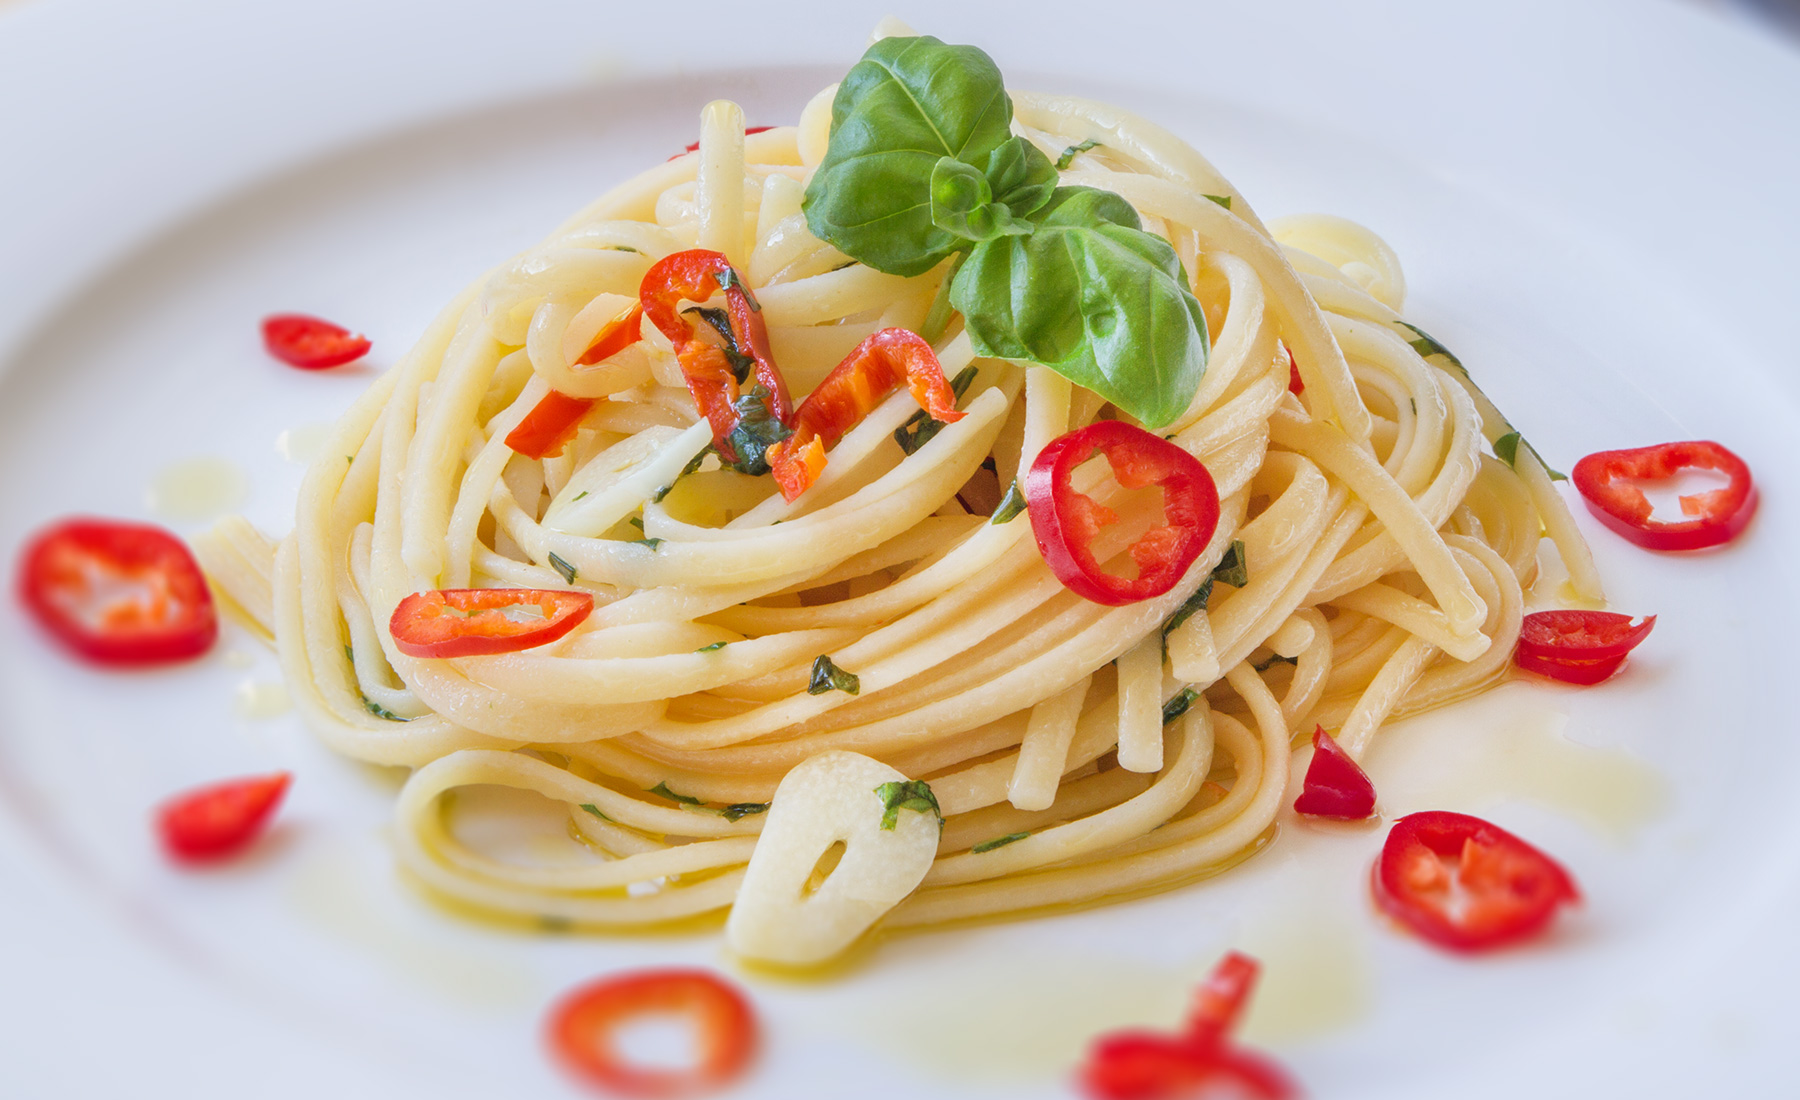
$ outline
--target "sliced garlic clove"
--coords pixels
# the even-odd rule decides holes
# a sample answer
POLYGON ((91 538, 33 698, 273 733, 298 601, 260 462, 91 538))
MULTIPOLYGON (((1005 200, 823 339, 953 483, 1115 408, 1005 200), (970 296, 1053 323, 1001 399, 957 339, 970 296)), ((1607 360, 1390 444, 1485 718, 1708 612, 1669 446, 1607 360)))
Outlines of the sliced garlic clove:
POLYGON ((896 769, 859 754, 833 750, 811 757, 791 770, 777 788, 725 929, 730 948, 745 958, 787 965, 813 965, 837 955, 918 886, 935 858, 941 831, 937 815, 904 808, 897 813, 892 830, 881 828, 885 803, 875 790, 883 784, 908 779, 896 769), (812 881, 823 860, 841 841, 843 854, 815 888, 812 881))

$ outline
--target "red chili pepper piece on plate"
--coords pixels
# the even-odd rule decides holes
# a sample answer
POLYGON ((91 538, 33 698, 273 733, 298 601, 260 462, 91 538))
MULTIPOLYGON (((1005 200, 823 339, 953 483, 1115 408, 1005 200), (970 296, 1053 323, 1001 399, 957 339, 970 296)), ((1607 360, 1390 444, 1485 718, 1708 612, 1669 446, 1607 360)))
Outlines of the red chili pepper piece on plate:
POLYGON ((266 349, 275 357, 288 364, 301 369, 316 370, 339 366, 361 358, 372 346, 369 340, 329 321, 301 314, 282 314, 266 317, 261 324, 266 349))
POLYGON ((164 847, 171 857, 187 862, 204 862, 225 858, 243 850, 261 833, 290 785, 291 773, 283 772, 270 775, 227 781, 182 794, 164 804, 157 813, 157 829, 164 847))
POLYGON ((1304 392, 1304 385, 1299 372, 1296 361, 1291 348, 1285 348, 1290 368, 1288 391, 1298 396, 1304 392))
POLYGON ((1372 883, 1375 902, 1382 911, 1429 942, 1460 952, 1479 952, 1510 945, 1537 935, 1546 928, 1560 906, 1580 901, 1574 880, 1555 860, 1521 839, 1481 819, 1453 812, 1431 811, 1405 816, 1394 823, 1374 868, 1372 883))
POLYGON ((1164 594, 1176 585, 1211 539, 1220 514, 1216 486, 1205 466, 1179 446, 1121 421, 1102 420, 1068 433, 1045 446, 1024 476, 1024 488, 1036 541, 1047 564, 1066 587, 1088 600, 1109 605, 1124 605, 1164 594), (1128 548, 1139 574, 1132 579, 1104 571, 1090 547, 1102 527, 1117 522, 1117 514, 1074 489, 1071 480, 1075 469, 1097 453, 1104 455, 1118 483, 1130 490, 1154 485, 1162 488, 1165 524, 1151 528, 1128 548))
POLYGON ((1284 1071, 1264 1057, 1236 1046, 1229 1038, 1257 978, 1259 967, 1255 960, 1235 951, 1226 956, 1202 985, 1185 1031, 1173 1034, 1137 1029, 1109 1033, 1094 1041, 1079 1077, 1085 1094, 1097 1100, 1161 1100, 1205 1096, 1228 1096, 1264 1100, 1287 1100, 1298 1095, 1297 1088, 1284 1071))
POLYGON ((1709 441, 1690 441, 1592 454, 1581 459, 1573 469, 1573 481, 1593 512, 1607 526, 1638 545, 1655 550, 1687 550, 1719 545, 1732 539, 1750 522, 1758 500, 1751 472, 1743 460, 1722 445, 1709 441), (1653 518, 1653 505, 1633 480, 1669 480, 1684 469, 1713 470, 1729 478, 1725 487, 1680 498, 1681 512, 1692 519, 1664 523, 1653 518))
POLYGON ((1314 754, 1307 771, 1302 792, 1294 802, 1294 810, 1305 815, 1344 820, 1364 820, 1374 813, 1376 791, 1368 775, 1321 726, 1316 726, 1313 738, 1314 754))
POLYGON ((18 576, 18 593, 25 606, 51 634, 78 655, 101 665, 136 666, 165 663, 197 657, 209 649, 218 635, 217 610, 203 574, 186 546, 172 534, 154 526, 100 519, 79 518, 62 521, 38 533, 25 547, 18 576))
POLYGON ((792 407, 785 383, 773 360, 760 307, 741 276, 721 253, 698 248, 669 255, 652 266, 641 283, 640 296, 645 315, 672 343, 696 407, 714 428, 714 447, 731 463, 750 456, 739 456, 730 438, 742 415, 738 407, 739 382, 725 349, 696 337, 694 326, 678 309, 680 301, 705 302, 722 291, 726 298, 730 330, 738 351, 751 357, 751 369, 765 394, 761 399, 770 418, 784 425, 792 424, 792 407))
POLYGON ((591 593, 567 590, 507 589, 431 590, 410 595, 398 603, 388 626, 399 651, 415 657, 445 658, 513 652, 544 645, 563 637, 588 617, 594 607, 591 593))
MULTIPOLYGON (((576 434, 582 419, 599 399, 573 397, 552 389, 506 437, 506 446, 525 457, 537 459, 559 455, 576 434)), ((642 338, 641 320, 643 315, 641 303, 635 303, 603 327, 591 345, 577 361, 578 365, 594 365, 617 354, 642 338)))
POLYGON ((1651 615, 1634 624, 1630 616, 1611 612, 1580 610, 1555 610, 1534 613, 1525 617, 1514 659, 1518 667, 1569 683, 1587 685, 1598 683, 1612 676, 1624 662, 1626 655, 1648 636, 1657 618, 1651 615))
POLYGON ((548 1024, 548 1041, 555 1056, 574 1073, 592 1083, 619 1094, 636 1097, 677 1097, 723 1087, 742 1075, 756 1052, 758 1029, 755 1015, 744 995, 718 977, 702 970, 665 969, 630 972, 605 978, 571 992, 553 1009, 548 1024), (691 1067, 669 1068, 632 1064, 619 1049, 616 1033, 640 1018, 672 1016, 685 1020, 693 1029, 698 1057, 691 1067))
POLYGON ((930 344, 917 334, 902 328, 888 328, 873 333, 832 370, 803 402, 795 414, 792 437, 769 449, 773 475, 787 501, 795 500, 818 476, 826 464, 825 452, 903 382, 908 384, 916 401, 930 416, 944 423, 956 422, 966 415, 955 408, 957 399, 930 344))

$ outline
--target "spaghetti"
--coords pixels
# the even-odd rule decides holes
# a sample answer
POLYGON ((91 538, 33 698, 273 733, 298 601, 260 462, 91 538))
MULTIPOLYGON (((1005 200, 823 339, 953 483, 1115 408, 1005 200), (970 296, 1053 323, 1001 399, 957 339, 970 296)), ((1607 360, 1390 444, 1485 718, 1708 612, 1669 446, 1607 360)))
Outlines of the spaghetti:
MULTIPOLYGON (((621 183, 535 248, 469 288, 342 419, 301 489, 294 532, 277 543, 232 519, 197 547, 214 582, 276 642, 294 700, 321 738, 354 759, 414 768, 397 804, 399 859, 432 890, 485 911, 614 928, 652 925, 731 907, 765 828, 777 828, 783 779, 811 759, 906 794, 921 779, 942 818, 941 834, 878 841, 928 846, 913 883, 867 918, 897 929, 1099 901, 1182 883, 1227 867, 1267 841, 1288 781, 1290 744, 1321 723, 1357 758, 1385 721, 1474 695, 1505 677, 1546 533, 1583 597, 1601 595, 1591 560, 1542 462, 1514 438, 1509 462, 1491 452, 1513 430, 1442 347, 1403 320, 1401 266, 1384 242, 1354 224, 1318 215, 1265 223, 1205 158, 1161 128, 1110 106, 1064 96, 1016 95, 1011 130, 1059 165, 1061 183, 1117 194, 1175 251, 1212 336, 1209 362, 1185 412, 1157 432, 1201 460, 1218 488, 1220 520, 1197 561, 1166 594, 1111 607, 1068 591, 1041 558, 1027 519, 993 504, 1058 436, 1117 414, 1104 399, 1045 366, 978 356, 969 332, 942 304, 952 260, 907 277, 861 265, 810 233, 802 196, 830 141, 831 88, 793 126, 748 133, 735 104, 707 106, 697 149, 621 183), (796 401, 877 330, 927 333, 945 377, 960 380, 959 417, 926 434, 913 392, 899 387, 836 441, 815 480, 790 502, 771 479, 723 467, 669 340, 655 327, 595 364, 585 353, 632 304, 651 265, 696 246, 722 253, 755 294, 772 358, 796 401), (418 592, 475 588, 576 589, 592 596, 594 611, 564 638, 528 651, 445 657, 408 656, 387 628, 396 607, 418 592), (452 792, 482 784, 521 788, 566 805, 570 829, 597 857, 579 866, 514 866, 464 847, 446 821, 452 792), (534 459, 506 441, 552 392, 588 402, 566 447, 534 459)), ((1155 510, 1087 467, 1074 483, 1121 518, 1092 544, 1098 559, 1116 558, 1155 521, 1155 510)))

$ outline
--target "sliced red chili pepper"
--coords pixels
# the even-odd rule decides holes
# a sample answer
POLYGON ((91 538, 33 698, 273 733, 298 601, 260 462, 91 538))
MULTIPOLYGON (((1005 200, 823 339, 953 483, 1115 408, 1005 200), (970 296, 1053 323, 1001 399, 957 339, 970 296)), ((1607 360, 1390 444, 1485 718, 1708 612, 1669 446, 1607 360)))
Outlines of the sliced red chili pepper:
POLYGON ((1304 390, 1304 385, 1291 348, 1285 348, 1290 367, 1289 392, 1300 396, 1304 390))
POLYGON ((1519 642, 1519 652, 1554 660, 1597 661, 1623 657, 1644 640, 1652 630, 1657 616, 1651 615, 1634 624, 1631 616, 1612 612, 1585 610, 1552 610, 1533 613, 1523 619, 1519 642))
POLYGON ((653 265, 642 280, 640 296, 645 315, 672 343, 698 410, 714 427, 714 446, 727 461, 756 460, 762 456, 740 456, 729 438, 743 415, 735 405, 739 398, 739 383, 725 350, 697 337, 692 323, 678 309, 680 301, 705 302, 723 290, 727 301, 730 329, 740 352, 747 347, 757 381, 767 395, 761 399, 770 417, 784 425, 792 423, 792 408, 785 382, 773 360, 760 307, 742 277, 722 254, 700 248, 671 254, 653 265))
POLYGON ((1165 594, 1177 584, 1210 540, 1220 515, 1216 486, 1205 466, 1179 446, 1121 421, 1102 420, 1061 436, 1042 449, 1023 479, 1034 533, 1043 558, 1064 585, 1087 600, 1109 605, 1123 605, 1165 594), (1117 522, 1117 514, 1072 488, 1073 471, 1097 452, 1105 456, 1119 484, 1130 490, 1153 485, 1162 488, 1165 524, 1150 529, 1128 549, 1139 573, 1134 579, 1104 571, 1090 548, 1101 527, 1117 522))
POLYGON ((1742 531, 1754 514, 1758 498, 1750 470, 1743 460, 1722 445, 1709 441, 1688 441, 1631 449, 1600 452, 1582 458, 1573 469, 1573 481, 1595 515, 1610 528, 1636 544, 1653 550, 1682 550, 1702 548, 1725 543, 1742 531), (1695 518, 1673 522, 1655 521, 1651 502, 1631 480, 1668 480, 1684 469, 1712 470, 1725 475, 1729 483, 1722 488, 1679 498, 1682 514, 1695 518))
POLYGON ((1286 1100, 1298 1094, 1292 1080, 1274 1063, 1231 1042, 1230 1035, 1259 973, 1256 961, 1234 951, 1219 963, 1201 988, 1186 1030, 1178 1035, 1135 1029, 1106 1034, 1095 1041, 1079 1077, 1085 1093, 1097 1100, 1169 1100, 1201 1096, 1230 1096, 1264 1100, 1286 1100))
POLYGON ((410 595, 399 602, 388 624, 398 650, 411 656, 445 658, 512 652, 544 645, 563 637, 588 617, 594 607, 591 593, 567 590, 507 589, 431 590, 410 595))
POLYGON ((301 369, 316 370, 339 366, 361 358, 372 346, 369 340, 329 321, 301 314, 282 314, 266 317, 261 324, 267 351, 284 362, 301 369))
POLYGON ((1546 928, 1560 905, 1579 902, 1579 893, 1569 874, 1549 856, 1517 837, 1481 819, 1452 812, 1432 811, 1403 816, 1391 829, 1373 873, 1373 895, 1379 908, 1423 938, 1456 951, 1475 952, 1502 947, 1534 936, 1546 928))
POLYGON ((795 414, 792 437, 770 449, 773 474, 786 500, 794 501, 817 477, 826 464, 825 452, 903 382, 908 384, 915 400, 931 417, 944 423, 956 422, 966 415, 955 408, 957 399, 930 344, 915 333, 902 328, 889 328, 874 332, 837 365, 805 399, 795 414))
POLYGON ((166 852, 175 859, 190 862, 202 862, 225 858, 242 850, 261 833, 291 783, 291 773, 283 772, 270 775, 227 781, 182 794, 164 804, 157 813, 157 828, 166 852))
POLYGON ((217 611, 203 574, 186 546, 171 533, 153 526, 100 519, 79 518, 62 521, 38 533, 24 549, 18 576, 18 592, 24 605, 52 635, 77 654, 97 664, 131 666, 172 662, 199 656, 209 649, 218 635, 217 611))
POLYGON ((1344 820, 1364 820, 1374 813, 1376 791, 1368 775, 1321 726, 1316 726, 1313 738, 1314 755, 1308 767, 1302 791, 1293 804, 1296 812, 1306 815, 1344 820))
POLYGON ((594 1084, 627 1096, 650 1097, 682 1096, 728 1085, 744 1072, 756 1051, 759 1027, 746 997, 717 976, 701 970, 667 969, 630 972, 603 979, 571 992, 552 1010, 547 1035, 553 1053, 572 1071, 594 1084), (690 1068, 664 1068, 632 1064, 618 1047, 618 1031, 641 1018, 679 1016, 692 1027, 699 1056, 690 1068))
MULTIPOLYGON (((539 459, 560 455, 563 449, 575 436, 582 420, 599 400, 592 398, 576 398, 552 389, 506 437, 506 446, 525 457, 539 459)), ((610 358, 642 338, 642 304, 636 303, 602 327, 591 345, 577 361, 578 365, 593 365, 610 358)))

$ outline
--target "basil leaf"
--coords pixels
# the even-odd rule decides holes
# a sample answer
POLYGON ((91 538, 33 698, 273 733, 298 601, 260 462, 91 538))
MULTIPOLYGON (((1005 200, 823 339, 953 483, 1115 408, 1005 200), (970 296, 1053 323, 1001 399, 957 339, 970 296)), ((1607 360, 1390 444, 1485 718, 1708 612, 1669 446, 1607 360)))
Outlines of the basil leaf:
POLYGON ((989 523, 995 525, 1008 523, 1027 508, 1027 501, 1022 492, 1018 481, 1016 478, 1010 485, 1007 492, 990 518, 989 523))
MULTIPOLYGON (((910 416, 893 434, 895 441, 908 456, 914 453, 937 434, 947 424, 930 416, 928 412, 922 409, 910 416)), ((950 384, 954 394, 959 401, 963 397, 978 372, 978 368, 971 364, 958 373, 950 384)))
POLYGON ((1162 708, 1162 721, 1165 725, 1184 715, 1198 698, 1200 694, 1192 687, 1186 687, 1172 697, 1162 708))
POLYGON ((1033 230, 1030 223, 1014 216, 1004 204, 993 201, 992 190, 986 178, 972 166, 950 157, 942 157, 933 168, 930 184, 932 221, 934 225, 961 238, 979 242, 1005 235, 1027 235, 1033 230))
POLYGON ((1427 358, 1433 355, 1442 355, 1456 368, 1466 374, 1466 369, 1459 359, 1442 344, 1419 327, 1401 319, 1398 323, 1414 333, 1417 338, 1408 343, 1421 357, 1427 358))
POLYGON ((1003 237, 977 244, 955 276, 950 303, 963 314, 977 355, 1039 362, 1104 397, 1150 428, 1164 426, 1185 411, 1198 387, 1208 352, 1207 327, 1201 307, 1189 289, 1174 250, 1166 241, 1142 231, 1137 212, 1117 194, 1088 188, 1057 188, 1050 202, 1034 215, 1035 230, 1029 237, 1003 237))
POLYGON ((1168 619, 1163 628, 1162 635, 1166 643, 1167 637, 1196 613, 1207 610, 1215 578, 1210 574, 1191 597, 1168 619))
POLYGON ((836 666, 826 654, 817 657, 812 667, 808 692, 814 695, 823 694, 833 690, 839 690, 851 695, 859 695, 860 687, 859 677, 836 666))
POLYGON ((1227 210, 1231 210, 1231 197, 1208 194, 1202 196, 1227 210))
POLYGON ((931 180, 935 166, 946 156, 978 170, 986 167, 991 152, 1009 138, 1013 107, 996 64, 983 51, 971 46, 953 46, 925 37, 889 37, 873 44, 842 81, 834 99, 828 150, 806 190, 802 206, 812 233, 854 259, 886 273, 908 276, 921 275, 962 245, 961 239, 933 221, 931 180))
POLYGON ((757 476, 770 472, 766 451, 776 443, 786 439, 792 434, 792 429, 771 414, 768 407, 769 391, 759 384, 732 403, 738 419, 726 440, 737 459, 728 466, 742 473, 757 476))
POLYGON ((892 830, 896 827, 899 810, 906 809, 922 813, 929 812, 936 816, 941 830, 944 822, 939 804, 928 783, 921 780, 906 780, 883 783, 873 790, 882 801, 884 810, 880 825, 883 830, 892 830))
POLYGON ((631 544, 645 546, 653 553, 664 540, 656 537, 645 538, 627 541, 631 544))
POLYGON ((755 358, 741 349, 737 338, 730 325, 729 314, 726 309, 695 306, 682 310, 683 314, 699 314, 703 320, 719 334, 723 342, 722 349, 738 385, 742 386, 748 379, 756 364, 755 358))
POLYGON ((401 716, 389 710, 371 699, 364 693, 361 698, 366 710, 375 716, 388 721, 401 722, 408 722, 415 719, 401 716))
POLYGON ((704 653, 716 651, 725 647, 729 643, 726 641, 719 641, 697 649, 693 652, 698 653, 704 653))
POLYGON ((575 566, 574 566, 553 552, 548 555, 548 564, 569 584, 574 584, 578 574, 575 566))
POLYGON ((610 822, 613 820, 597 808, 597 806, 591 803, 580 804, 581 809, 591 814, 600 820, 610 822))
POLYGON ((996 201, 1005 205, 1013 215, 1023 219, 1037 211, 1050 201, 1058 182, 1057 169, 1037 147, 1022 137, 1014 136, 1000 144, 989 156, 985 171, 985 176, 996 201))
POLYGON ((650 789, 649 793, 681 804, 698 806, 702 804, 702 800, 673 792, 667 787, 667 781, 662 781, 655 787, 650 789))
POLYGON ((1241 540, 1234 540, 1211 575, 1211 579, 1240 588, 1244 587, 1248 582, 1248 575, 1244 544, 1241 540))
POLYGON ((1298 657, 1284 657, 1277 654, 1262 662, 1253 664, 1253 669, 1259 673, 1267 670, 1277 664, 1284 663, 1297 666, 1298 657))
POLYGON ((746 816, 761 814, 766 812, 769 808, 769 803, 739 803, 727 806, 719 813, 728 821, 735 822, 746 816))
POLYGON ((1495 455, 1509 466, 1516 467, 1517 448, 1522 444, 1536 457, 1552 480, 1568 480, 1567 475, 1552 468, 1548 464, 1530 443, 1524 440, 1521 434, 1515 430, 1496 439, 1492 444, 1495 455))
POLYGON ((1088 139, 1065 148, 1053 166, 1059 171, 1067 169, 1076 155, 1098 147, 1103 143, 1095 139, 1088 139))
POLYGON ((1031 834, 1027 831, 1014 833, 998 837, 972 845, 970 851, 977 854, 984 853, 1004 846, 1026 838, 1031 834))

